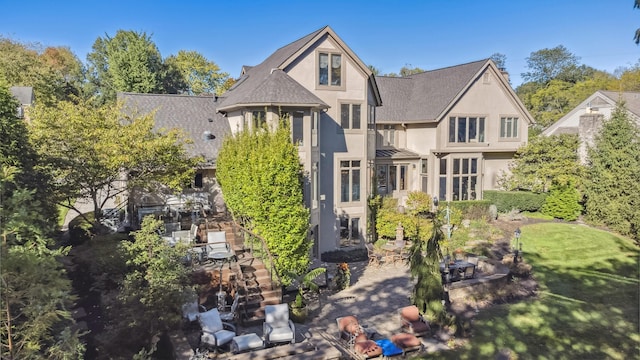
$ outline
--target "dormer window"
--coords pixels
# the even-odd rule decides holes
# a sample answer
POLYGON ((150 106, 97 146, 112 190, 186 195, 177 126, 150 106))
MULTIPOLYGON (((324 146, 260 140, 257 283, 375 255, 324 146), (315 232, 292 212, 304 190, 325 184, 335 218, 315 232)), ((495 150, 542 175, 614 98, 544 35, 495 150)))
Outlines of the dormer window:
POLYGON ((342 86, 342 56, 339 54, 335 54, 327 52, 319 52, 319 61, 318 84, 322 86, 335 86, 339 87, 342 86))

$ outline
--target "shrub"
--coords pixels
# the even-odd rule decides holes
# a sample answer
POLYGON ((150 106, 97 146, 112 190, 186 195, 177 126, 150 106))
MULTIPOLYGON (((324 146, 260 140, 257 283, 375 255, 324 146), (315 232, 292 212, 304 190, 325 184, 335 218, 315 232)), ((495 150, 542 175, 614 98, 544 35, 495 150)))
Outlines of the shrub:
POLYGON ((512 209, 516 209, 520 211, 529 211, 534 212, 539 211, 543 204, 547 195, 543 194, 520 191, 501 191, 489 190, 483 192, 483 198, 491 203, 496 205, 499 212, 504 213, 511 211, 512 209))
POLYGON ((569 186, 555 187, 546 198, 545 202, 541 209, 541 213, 552 216, 555 218, 562 219, 569 221, 572 221, 577 219, 581 212, 582 208, 579 202, 580 200, 580 195, 576 188, 569 186))
POLYGON ((489 209, 491 202, 487 200, 467 200, 463 201, 459 201, 451 202, 451 207, 452 207, 461 211, 463 219, 468 219, 475 220, 486 219, 490 216, 489 209))

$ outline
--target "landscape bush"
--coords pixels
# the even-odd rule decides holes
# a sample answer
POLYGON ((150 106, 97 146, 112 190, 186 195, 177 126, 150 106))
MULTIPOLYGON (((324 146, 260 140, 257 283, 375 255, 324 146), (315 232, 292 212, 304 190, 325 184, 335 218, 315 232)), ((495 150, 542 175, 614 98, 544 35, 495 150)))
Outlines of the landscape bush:
POLYGON ((483 199, 495 205, 500 213, 506 213, 514 209, 521 211, 527 211, 536 212, 540 210, 544 203, 547 195, 542 193, 537 193, 521 191, 504 191, 488 190, 483 192, 483 199))

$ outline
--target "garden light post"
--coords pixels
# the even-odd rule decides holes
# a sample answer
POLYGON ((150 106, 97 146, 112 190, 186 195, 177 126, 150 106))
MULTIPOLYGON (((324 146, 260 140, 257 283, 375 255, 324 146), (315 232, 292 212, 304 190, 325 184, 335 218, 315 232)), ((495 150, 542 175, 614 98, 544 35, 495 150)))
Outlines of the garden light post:
POLYGON ((521 249, 522 244, 520 242, 521 232, 520 228, 517 228, 514 233, 515 237, 514 252, 514 264, 517 264, 518 260, 519 253, 521 249))

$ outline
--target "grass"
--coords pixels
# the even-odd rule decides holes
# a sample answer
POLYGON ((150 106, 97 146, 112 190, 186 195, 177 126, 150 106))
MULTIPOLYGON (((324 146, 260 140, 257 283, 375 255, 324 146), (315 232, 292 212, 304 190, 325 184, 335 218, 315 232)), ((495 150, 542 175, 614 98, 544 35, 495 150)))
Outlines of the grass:
POLYGON ((457 349, 429 355, 428 358, 463 359, 495 359, 498 353, 508 350, 514 359, 626 359, 637 358, 640 353, 640 311, 639 250, 632 241, 606 232, 579 225, 552 223, 541 223, 522 227, 524 257, 533 267, 534 275, 540 286, 540 298, 513 304, 499 305, 480 312, 474 323, 473 335, 466 344, 457 349))

